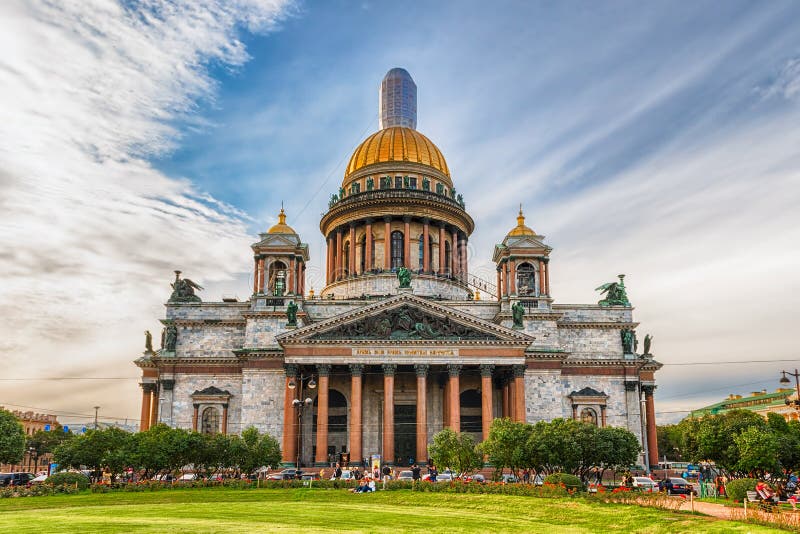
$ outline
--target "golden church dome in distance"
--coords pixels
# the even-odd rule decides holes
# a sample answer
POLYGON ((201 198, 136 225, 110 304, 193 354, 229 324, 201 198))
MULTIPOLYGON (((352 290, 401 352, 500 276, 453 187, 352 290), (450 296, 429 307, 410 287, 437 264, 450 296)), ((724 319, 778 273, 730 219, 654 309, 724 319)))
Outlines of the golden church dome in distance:
POLYGON ((413 129, 405 127, 393 126, 381 130, 371 135, 356 148, 351 157, 345 172, 345 178, 359 170, 368 166, 381 163, 417 163, 431 167, 450 178, 450 172, 444 157, 438 147, 428 137, 413 129))
POLYGON ((270 228, 268 231, 269 234, 296 234, 295 230, 286 224, 286 216, 283 207, 282 207, 278 216, 279 222, 270 228))
POLYGON ((517 226, 512 229, 507 235, 507 237, 532 236, 536 236, 537 235, 532 229, 525 225, 525 218, 523 213, 521 204, 519 213, 517 217, 517 226))

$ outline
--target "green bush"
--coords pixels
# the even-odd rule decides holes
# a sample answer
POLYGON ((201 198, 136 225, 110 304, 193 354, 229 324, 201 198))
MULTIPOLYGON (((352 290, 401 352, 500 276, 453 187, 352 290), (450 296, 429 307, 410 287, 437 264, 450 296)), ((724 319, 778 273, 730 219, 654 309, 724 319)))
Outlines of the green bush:
POLYGON ((60 472, 49 476, 46 480, 46 484, 54 487, 65 486, 70 486, 74 488, 77 482, 78 489, 83 490, 88 488, 90 482, 87 476, 81 473, 75 472, 60 472))
POLYGON ((553 484, 555 485, 562 484, 568 489, 577 490, 583 490, 584 488, 583 484, 577 476, 566 473, 554 473, 549 475, 544 479, 544 483, 553 484))
POLYGON ((726 494, 734 501, 741 502, 745 499, 747 491, 754 491, 758 481, 756 479, 748 478, 744 478, 742 479, 736 479, 728 482, 725 487, 726 494))

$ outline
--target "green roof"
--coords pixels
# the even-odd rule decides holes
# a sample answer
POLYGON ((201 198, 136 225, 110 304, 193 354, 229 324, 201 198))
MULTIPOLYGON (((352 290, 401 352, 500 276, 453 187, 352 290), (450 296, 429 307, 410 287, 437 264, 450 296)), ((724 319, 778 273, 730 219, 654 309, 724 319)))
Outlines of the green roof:
POLYGON ((785 399, 794 393, 794 389, 782 389, 775 392, 748 396, 732 399, 729 398, 722 401, 690 412, 690 417, 694 418, 709 415, 715 415, 738 409, 757 411, 762 411, 766 408, 776 406, 781 406, 785 404, 785 399))

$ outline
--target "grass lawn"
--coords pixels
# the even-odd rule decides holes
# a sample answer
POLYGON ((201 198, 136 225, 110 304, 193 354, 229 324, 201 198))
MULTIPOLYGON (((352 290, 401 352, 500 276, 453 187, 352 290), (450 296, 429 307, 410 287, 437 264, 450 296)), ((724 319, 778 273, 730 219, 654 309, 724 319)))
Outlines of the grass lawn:
POLYGON ((590 503, 583 499, 551 499, 496 495, 418 493, 402 490, 355 495, 343 490, 302 489, 237 490, 222 488, 154 492, 65 495, 0 500, 0 532, 247 532, 260 531, 315 532, 382 532, 423 531, 477 532, 496 531, 563 533, 568 532, 621 532, 676 533, 779 532, 774 529, 634 506, 590 503))

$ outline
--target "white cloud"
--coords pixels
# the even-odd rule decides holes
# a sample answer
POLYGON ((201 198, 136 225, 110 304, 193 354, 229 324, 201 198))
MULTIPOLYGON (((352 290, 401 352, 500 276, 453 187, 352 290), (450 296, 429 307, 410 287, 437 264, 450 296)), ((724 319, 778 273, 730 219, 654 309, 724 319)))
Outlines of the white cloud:
MULTIPOLYGON (((145 158, 173 150, 179 137, 173 123, 190 118, 200 100, 212 99, 217 85, 208 71, 210 65, 236 68, 249 59, 238 34, 243 29, 261 33, 274 28, 289 7, 282 0, 248 1, 149 0, 123 6, 114 1, 77 2, 19 1, 0 3, 0 90, 3 102, 0 112, 0 314, 5 319, 0 327, 1 376, 137 375, 129 362, 137 356, 130 348, 142 346, 142 330, 160 328, 154 319, 164 314, 159 304, 167 297, 172 269, 182 269, 199 281, 229 280, 249 264, 245 215, 195 189, 189 181, 169 178, 153 168, 145 158)), ((57 383, 42 387, 4 383, 0 403, 23 398, 30 404, 58 405, 80 411, 96 402, 117 415, 135 414, 135 382, 100 390, 57 383)))

